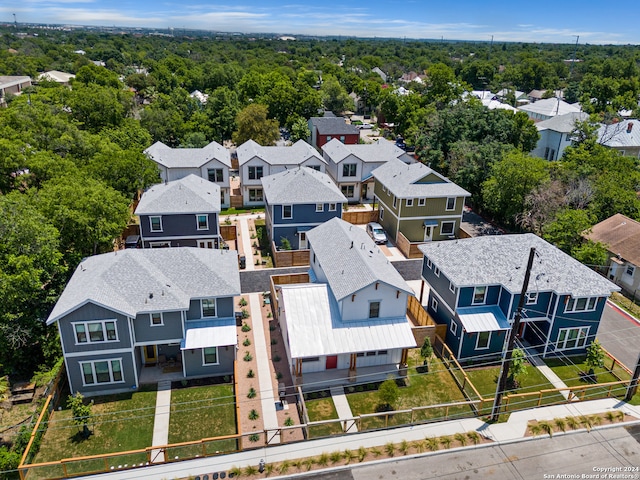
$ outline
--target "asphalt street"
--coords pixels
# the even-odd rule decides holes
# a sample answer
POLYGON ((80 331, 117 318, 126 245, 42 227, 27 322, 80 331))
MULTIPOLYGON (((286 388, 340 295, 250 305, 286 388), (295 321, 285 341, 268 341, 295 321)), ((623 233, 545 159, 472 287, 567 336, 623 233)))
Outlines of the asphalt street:
POLYGON ((514 479, 605 478, 622 478, 635 479, 640 478, 640 446, 638 442, 640 426, 616 427, 581 433, 569 433, 551 438, 547 436, 498 446, 490 445, 478 448, 409 457, 383 463, 360 465, 356 464, 340 470, 306 476, 294 475, 286 477, 292 479, 335 480, 369 480, 386 479, 423 480, 436 478, 446 480, 491 479, 514 479))
POLYGON ((630 369, 634 369, 640 353, 640 326, 637 322, 613 308, 608 303, 604 310, 597 336, 603 347, 618 359, 630 369))

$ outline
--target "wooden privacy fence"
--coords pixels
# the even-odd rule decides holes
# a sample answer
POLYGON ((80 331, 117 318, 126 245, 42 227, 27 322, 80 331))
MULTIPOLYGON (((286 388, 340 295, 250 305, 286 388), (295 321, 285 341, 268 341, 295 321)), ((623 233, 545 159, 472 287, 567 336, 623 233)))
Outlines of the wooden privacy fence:
POLYGON ((434 321, 417 298, 413 296, 409 296, 407 312, 413 323, 412 330, 414 337, 418 346, 421 346, 424 342, 425 338, 429 338, 432 345, 436 342, 436 335, 441 337, 446 335, 446 325, 444 324, 439 325, 434 321))
POLYGON ((236 225, 229 225, 223 224, 221 225, 220 226, 220 234, 225 241, 235 241, 237 238, 237 229, 236 225))
POLYGON ((310 265, 310 250, 306 249, 300 250, 278 250, 274 242, 272 242, 271 248, 273 259, 274 267, 285 267, 306 266, 310 265))
POLYGON ((368 211, 370 210, 362 211, 347 211, 343 210, 342 215, 342 219, 347 222, 353 224, 360 225, 378 221, 378 210, 368 211))
POLYGON ((402 233, 403 232, 398 232, 396 240, 396 246, 407 259, 414 259, 421 258, 424 256, 418 247, 426 242, 412 242, 407 239, 402 233))

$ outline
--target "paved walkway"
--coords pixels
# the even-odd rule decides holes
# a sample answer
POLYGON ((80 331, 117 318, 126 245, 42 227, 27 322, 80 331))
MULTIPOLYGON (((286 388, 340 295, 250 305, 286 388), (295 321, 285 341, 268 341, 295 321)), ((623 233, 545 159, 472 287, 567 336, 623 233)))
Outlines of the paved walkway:
POLYGON ((545 364, 540 355, 533 347, 520 343, 520 346, 524 351, 529 362, 540 371, 554 387, 554 388, 561 389, 560 394, 562 394, 565 399, 568 399, 570 392, 567 385, 545 364))
POLYGON ((339 419, 343 420, 343 431, 351 433, 358 432, 357 426, 354 419, 352 421, 353 415, 342 386, 335 386, 330 388, 330 391, 337 413, 339 419))
MULTIPOLYGON (((215 472, 228 471, 235 466, 243 468, 250 465, 257 466, 260 460, 270 463, 318 455, 346 449, 356 450, 360 447, 380 447, 390 442, 399 443, 403 440, 410 441, 468 432, 474 430, 499 444, 504 444, 524 440, 527 428, 527 422, 531 420, 549 420, 571 416, 587 415, 615 410, 619 410, 640 419, 640 408, 615 399, 598 400, 535 408, 513 413, 506 422, 489 425, 476 418, 464 419, 417 425, 381 431, 363 432, 289 444, 283 444, 221 456, 204 458, 95 475, 86 478, 117 480, 132 480, 136 479, 159 480, 171 478, 183 478, 215 472)), ((556 431, 554 438, 563 434, 556 431)), ((593 426, 593 430, 606 427, 593 426)), ((466 448, 477 448, 472 445, 466 448)))
MULTIPOLYGON (((265 430, 277 429, 279 428, 276 410, 276 399, 274 395, 273 381, 270 368, 270 362, 262 318, 260 317, 261 311, 261 294, 255 293, 249 294, 249 303, 253 318, 252 324, 253 328, 255 352, 256 352, 257 373, 262 410, 262 414, 265 430)), ((269 444, 275 444, 280 443, 280 438, 279 434, 267 433, 269 444)))
MULTIPOLYGON (((159 381, 157 388, 156 406, 155 413, 152 446, 163 446, 168 444, 169 421, 170 417, 171 391, 171 381, 159 381)), ((164 452, 159 449, 152 451, 152 463, 161 462, 165 462, 164 452)))
POLYGON ((240 237, 238 241, 242 242, 243 250, 244 254, 246 258, 246 270, 255 270, 254 265, 252 251, 253 253, 251 235, 249 230, 248 219, 253 217, 246 215, 241 215, 237 217, 240 229, 240 237))

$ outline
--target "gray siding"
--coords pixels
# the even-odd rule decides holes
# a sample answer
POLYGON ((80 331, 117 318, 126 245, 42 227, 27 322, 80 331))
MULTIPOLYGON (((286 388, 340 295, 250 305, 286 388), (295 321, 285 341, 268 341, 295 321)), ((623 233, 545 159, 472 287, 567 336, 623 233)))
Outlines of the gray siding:
POLYGON ((153 241, 154 238, 163 238, 175 236, 211 237, 219 235, 218 217, 218 213, 208 213, 208 229, 204 230, 197 230, 197 224, 196 213, 191 214, 180 214, 152 215, 153 216, 161 216, 162 226, 162 231, 158 232, 151 232, 150 225, 149 215, 140 215, 140 223, 141 233, 145 240, 149 240, 153 241))
POLYGON ((107 353, 77 357, 65 358, 69 375, 69 381, 72 392, 81 391, 83 395, 88 396, 107 394, 136 390, 137 387, 136 380, 136 374, 133 372, 136 367, 132 352, 107 353), (80 363, 87 361, 113 360, 111 359, 118 359, 121 361, 122 369, 123 382, 108 384, 83 385, 83 377, 80 363))
POLYGON ((128 321, 127 317, 92 303, 87 303, 67 315, 59 320, 61 340, 65 354, 79 352, 91 352, 115 349, 130 348, 131 344, 128 321), (116 328, 118 341, 106 342, 84 343, 76 345, 76 341, 75 332, 71 322, 91 321, 98 320, 113 320, 116 319, 116 328))
POLYGON ((183 351, 182 357, 187 377, 215 375, 225 375, 233 373, 233 366, 235 358, 235 346, 222 346, 218 348, 218 358, 219 364, 203 366, 203 357, 201 349, 187 350, 183 351))
MULTIPOLYGON (((217 299, 216 308, 217 306, 217 317, 230 317, 234 316, 234 301, 233 297, 222 297, 217 299)), ((192 299, 187 314, 187 320, 193 320, 202 318, 200 299, 192 299)))
POLYGON ((136 343, 140 343, 157 342, 167 340, 183 339, 182 323, 181 318, 181 312, 162 312, 163 325, 151 326, 150 314, 139 314, 134 321, 134 336, 136 343))

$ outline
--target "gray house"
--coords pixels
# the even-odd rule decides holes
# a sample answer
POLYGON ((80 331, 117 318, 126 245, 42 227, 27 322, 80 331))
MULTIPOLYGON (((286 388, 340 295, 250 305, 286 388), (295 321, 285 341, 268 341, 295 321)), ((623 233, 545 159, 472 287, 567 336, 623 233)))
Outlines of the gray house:
POLYGON ((265 211, 267 229, 270 237, 278 246, 282 246, 282 242, 285 237, 294 250, 307 248, 306 232, 311 229, 335 217, 340 218, 342 214, 342 204, 348 202, 346 198, 327 174, 305 167, 296 168, 262 178, 266 206, 265 211))
POLYGON ((156 142, 143 152, 157 164, 160 171, 160 176, 163 182, 174 181, 193 174, 217 184, 220 188, 220 202, 223 208, 228 208, 230 204, 230 184, 229 171, 231 167, 230 151, 215 141, 202 148, 172 148, 160 142, 156 142))
POLYGON ((159 248, 181 246, 195 246, 203 248, 218 248, 221 241, 219 230, 220 197, 218 185, 194 175, 190 175, 178 180, 162 184, 154 185, 144 192, 135 211, 140 220, 140 230, 143 248, 159 248))
POLYGON ((153 370, 162 378, 165 373, 180 378, 187 378, 226 375, 233 372, 237 340, 234 316, 234 296, 241 294, 236 251, 205 249, 183 247, 167 249, 130 249, 89 257, 80 263, 47 320, 47 325, 57 323, 71 391, 90 396, 135 390, 153 370), (164 371, 171 364, 170 372, 164 371))

